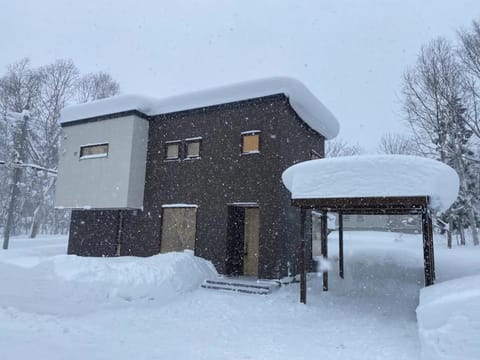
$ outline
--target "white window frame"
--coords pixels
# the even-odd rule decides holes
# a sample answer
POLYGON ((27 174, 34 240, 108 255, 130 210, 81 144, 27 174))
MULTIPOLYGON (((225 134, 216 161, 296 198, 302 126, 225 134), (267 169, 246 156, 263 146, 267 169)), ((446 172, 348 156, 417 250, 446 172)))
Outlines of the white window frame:
POLYGON ((99 158, 103 158, 108 157, 109 149, 109 143, 107 142, 101 142, 99 143, 93 143, 85 144, 80 146, 79 156, 79 160, 83 160, 99 158), (106 146, 106 152, 102 153, 86 155, 82 155, 83 150, 89 148, 97 147, 98 146, 106 146))

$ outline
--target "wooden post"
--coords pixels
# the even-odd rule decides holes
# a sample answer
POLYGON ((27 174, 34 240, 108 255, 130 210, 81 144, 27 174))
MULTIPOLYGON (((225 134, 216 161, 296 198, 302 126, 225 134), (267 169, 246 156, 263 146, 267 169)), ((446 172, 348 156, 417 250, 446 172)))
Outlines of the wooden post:
POLYGON ((306 280, 306 259, 305 252, 306 254, 305 236, 306 208, 301 208, 300 211, 300 250, 299 257, 300 265, 299 263, 300 277, 300 303, 306 304, 307 293, 306 280))
POLYGON ((432 218, 429 211, 427 211, 427 223, 429 231, 429 238, 430 256, 431 262, 430 260, 431 270, 432 280, 432 284, 434 283, 436 279, 435 266, 434 249, 433 236, 433 229, 432 218))
POLYGON ((425 206, 422 210, 422 234, 423 242, 424 262, 425 282, 425 286, 433 285, 434 280, 432 270, 432 256, 433 252, 432 247, 433 242, 432 239, 432 234, 430 231, 429 220, 431 224, 431 219, 428 213, 428 210, 425 206))
POLYGON ((344 268, 343 239, 343 215, 340 211, 338 214, 339 234, 339 274, 340 278, 344 279, 344 268))
MULTIPOLYGON (((321 220, 321 254, 324 259, 328 259, 328 245, 327 240, 328 232, 327 215, 327 211, 322 211, 321 220)), ((323 291, 328 291, 328 271, 323 271, 323 291)))

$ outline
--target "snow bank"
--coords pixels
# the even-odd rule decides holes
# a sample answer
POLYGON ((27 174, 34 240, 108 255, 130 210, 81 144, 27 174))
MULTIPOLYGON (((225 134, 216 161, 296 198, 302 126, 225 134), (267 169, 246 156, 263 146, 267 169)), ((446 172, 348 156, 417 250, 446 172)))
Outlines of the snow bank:
POLYGON ((430 196, 432 207, 442 210, 446 209, 454 202, 458 195, 459 181, 456 172, 448 166, 442 163, 431 159, 413 156, 399 155, 373 155, 369 156, 352 156, 313 160, 300 163, 290 167, 282 175, 283 182, 292 194, 292 198, 338 198, 397 196, 430 196))
POLYGON ((420 303, 417 309, 417 316, 423 359, 428 360, 458 359, 467 360, 479 359, 480 355, 480 275, 456 279, 438 284, 421 290, 420 303))
POLYGON ((157 305, 168 303, 198 288, 205 279, 217 276, 217 272, 210 262, 194 256, 191 251, 163 254, 145 258, 131 257, 99 258, 65 255, 43 256, 39 253, 35 257, 18 249, 17 254, 0 251, 0 283, 7 285, 0 288, 0 306, 13 306, 22 311, 44 314, 76 315, 89 313, 112 307, 122 307, 132 302, 144 304, 149 303, 157 305), (32 256, 32 261, 25 260, 32 256))
POLYGON ((106 298, 117 297, 128 300, 144 298, 160 298, 169 299, 180 293, 184 293, 198 288, 205 279, 217 275, 216 271, 211 263, 203 259, 194 256, 190 250, 182 253, 175 252, 144 258, 133 257, 101 258, 70 256, 59 256, 53 258, 54 272, 59 278, 68 282, 80 284, 84 288, 95 288, 100 298, 106 298))
POLYGON ((275 77, 240 83, 161 99, 157 99, 136 95, 123 95, 83 104, 66 107, 61 111, 61 123, 73 122, 73 121, 132 110, 136 110, 150 116, 205 107, 283 93, 288 97, 291 105, 300 117, 313 129, 323 135, 328 139, 334 138, 339 133, 339 124, 336 119, 326 107, 299 81, 288 77, 275 77))

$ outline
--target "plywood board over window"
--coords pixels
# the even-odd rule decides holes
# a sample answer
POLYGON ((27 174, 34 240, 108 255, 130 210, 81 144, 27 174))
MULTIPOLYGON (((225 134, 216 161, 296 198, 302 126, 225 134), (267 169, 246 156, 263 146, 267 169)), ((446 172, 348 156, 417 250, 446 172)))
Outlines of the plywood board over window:
POLYGON ((194 138, 192 139, 185 139, 186 147, 186 158, 189 159, 198 158, 200 157, 201 145, 201 138, 194 138))
POLYGON ((103 143, 99 144, 92 144, 82 145, 80 148, 80 159, 96 158, 101 157, 107 157, 108 155, 108 151, 109 147, 108 143, 103 143))
POLYGON ((181 142, 179 141, 173 141, 171 142, 167 142, 165 145, 165 159, 167 160, 171 160, 178 159, 180 156, 180 146, 181 142))
POLYGON ((244 154, 255 153, 259 153, 260 151, 260 131, 249 131, 251 132, 246 132, 242 133, 242 153, 244 154))
POLYGON ((163 207, 161 243, 160 249, 162 253, 195 249, 196 225, 196 207, 163 207))

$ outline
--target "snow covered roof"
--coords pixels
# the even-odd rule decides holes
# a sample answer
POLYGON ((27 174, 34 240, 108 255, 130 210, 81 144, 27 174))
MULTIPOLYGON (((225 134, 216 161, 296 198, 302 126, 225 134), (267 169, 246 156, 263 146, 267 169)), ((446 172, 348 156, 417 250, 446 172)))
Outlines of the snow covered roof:
POLYGON ((439 210, 445 210, 454 202, 458 195, 459 182, 457 173, 450 167, 438 161, 422 157, 401 155, 373 155, 369 156, 352 156, 313 160, 300 163, 290 167, 281 175, 285 186, 291 191, 293 199, 330 198, 390 197, 409 196, 430 196, 431 206, 439 210))
POLYGON ((332 114, 302 83, 295 79, 286 77, 275 77, 262 79, 225 86, 159 99, 135 95, 122 95, 83 104, 70 106, 62 109, 60 123, 65 123, 132 110, 137 110, 149 116, 199 108, 250 99, 277 94, 285 94, 289 99, 290 104, 299 116, 313 129, 329 139, 335 138, 339 131, 339 124, 332 114))

